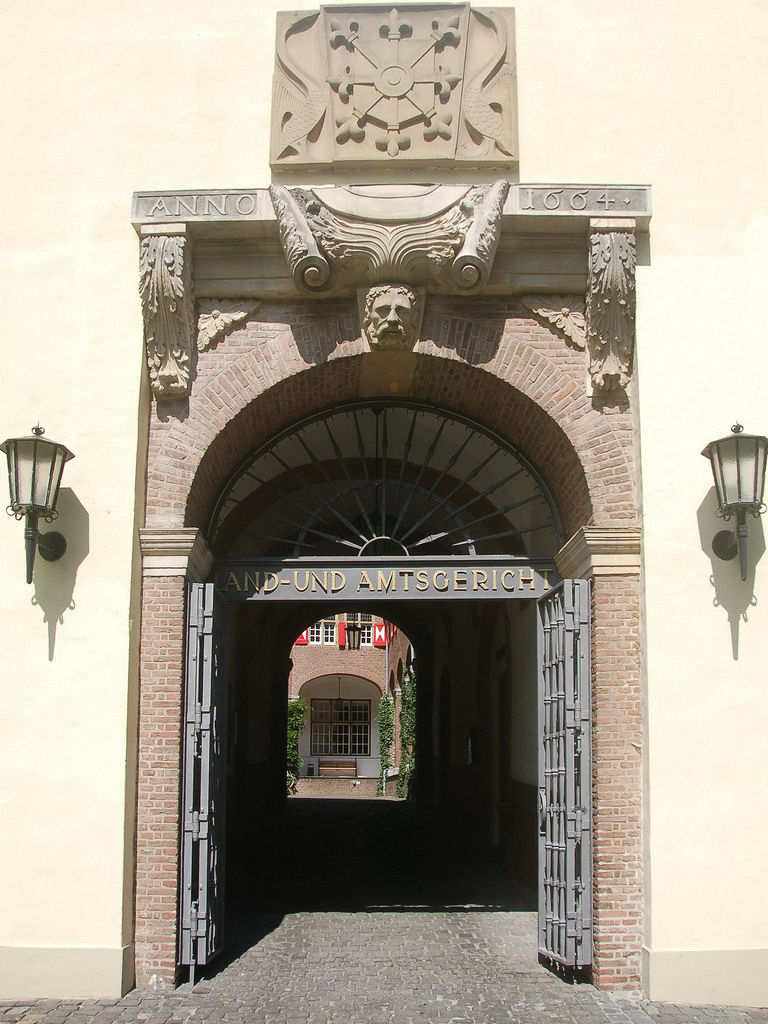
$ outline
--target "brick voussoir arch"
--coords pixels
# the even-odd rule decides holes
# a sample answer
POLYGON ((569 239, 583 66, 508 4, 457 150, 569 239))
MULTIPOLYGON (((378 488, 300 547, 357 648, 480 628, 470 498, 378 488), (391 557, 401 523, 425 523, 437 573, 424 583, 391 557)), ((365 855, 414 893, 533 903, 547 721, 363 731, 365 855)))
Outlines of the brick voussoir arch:
MULTIPOLYGON (((309 684, 317 682, 321 680, 330 679, 339 675, 339 671, 323 671, 302 681, 299 687, 299 694, 309 684)), ((353 679, 362 681, 369 684, 376 689, 379 693, 383 694, 384 690, 381 682, 364 675, 359 671, 350 672, 348 670, 345 675, 353 679)))
MULTIPOLYGON (((417 399, 475 419, 518 448, 540 470, 560 509, 566 535, 588 522, 633 518, 635 510, 630 424, 623 422, 628 413, 610 417, 594 409, 582 381, 574 378, 572 363, 561 366, 512 332, 504 337, 493 359, 483 366, 470 366, 452 349, 410 354, 411 372, 396 392, 398 399, 417 399)), ((187 418, 153 422, 148 479, 147 524, 205 526, 213 503, 231 472, 253 449, 277 432, 304 417, 346 401, 378 396, 362 385, 367 360, 380 360, 387 357, 362 351, 362 342, 346 342, 320 365, 308 366, 301 358, 260 346, 234 352, 197 377, 187 418)))

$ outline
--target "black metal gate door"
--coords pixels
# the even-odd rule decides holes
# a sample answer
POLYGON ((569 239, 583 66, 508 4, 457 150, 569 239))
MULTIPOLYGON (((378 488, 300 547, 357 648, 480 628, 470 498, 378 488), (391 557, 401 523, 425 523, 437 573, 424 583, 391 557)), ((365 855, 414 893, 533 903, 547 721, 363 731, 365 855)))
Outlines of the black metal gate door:
POLYGON ((192 981, 196 967, 206 965, 222 948, 224 907, 224 867, 223 860, 227 727, 227 684, 225 666, 224 602, 217 601, 213 583, 192 583, 189 588, 187 637, 182 827, 179 963, 190 967, 192 981))
POLYGON ((591 810, 591 761, 590 604, 589 583, 585 580, 564 580, 552 593, 539 601, 539 937, 539 952, 544 957, 564 966, 583 967, 592 963, 591 810))

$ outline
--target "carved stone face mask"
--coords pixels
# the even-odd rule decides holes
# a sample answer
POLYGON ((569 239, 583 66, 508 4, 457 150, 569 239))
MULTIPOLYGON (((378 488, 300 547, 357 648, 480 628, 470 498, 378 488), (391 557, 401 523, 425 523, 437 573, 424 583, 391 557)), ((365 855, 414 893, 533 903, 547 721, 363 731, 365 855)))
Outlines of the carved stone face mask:
POLYGON ((412 290, 404 286, 381 286, 370 290, 368 297, 366 322, 364 327, 372 346, 384 348, 403 348, 412 346, 416 339, 418 312, 418 300, 412 290))

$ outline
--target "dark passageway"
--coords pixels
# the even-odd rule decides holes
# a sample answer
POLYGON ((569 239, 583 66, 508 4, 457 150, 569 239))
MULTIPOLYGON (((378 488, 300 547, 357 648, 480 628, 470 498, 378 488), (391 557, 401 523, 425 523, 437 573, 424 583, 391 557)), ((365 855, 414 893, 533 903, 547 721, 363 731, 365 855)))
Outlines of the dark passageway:
POLYGON ((448 838, 443 830, 431 826, 431 815, 407 802, 387 800, 289 798, 282 815, 274 820, 252 849, 243 851, 230 882, 232 909, 238 916, 248 911, 249 905, 269 912, 398 910, 409 909, 438 910, 465 906, 474 910, 535 910, 535 893, 516 881, 509 867, 492 853, 472 853, 466 840, 448 838))

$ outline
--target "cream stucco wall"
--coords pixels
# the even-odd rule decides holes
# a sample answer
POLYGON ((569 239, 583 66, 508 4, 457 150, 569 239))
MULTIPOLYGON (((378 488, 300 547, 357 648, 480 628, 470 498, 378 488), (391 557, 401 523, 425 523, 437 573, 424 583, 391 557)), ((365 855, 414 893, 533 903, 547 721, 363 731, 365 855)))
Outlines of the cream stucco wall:
MULTIPOLYGON (((0 996, 113 994, 124 985, 124 961, 129 961, 136 630, 131 582, 147 394, 143 380, 136 238, 128 222, 133 190, 268 185, 267 141, 276 0, 154 3, 139 0, 129 5, 5 3, 0 40, 0 122, 3 134, 3 228, 0 245, 6 375, 0 421, 3 437, 27 431, 37 420, 77 454, 66 470, 61 528, 71 543, 68 557, 56 567, 39 562, 34 587, 24 585, 21 526, 8 520, 0 530, 3 713, 0 717, 3 910, 0 920, 0 996)), ((754 581, 741 586, 734 565, 716 566, 717 591, 711 586, 709 467, 698 451, 738 418, 755 433, 768 430, 759 384, 765 349, 763 296, 768 275, 766 7, 761 0, 708 3, 517 0, 521 181, 647 183, 654 189, 649 253, 638 271, 638 376, 644 505, 647 661, 646 922, 647 969, 651 995, 667 998, 768 1002, 768 992, 747 979, 768 978, 768 896, 758 881, 767 876, 768 823, 761 781, 768 775, 768 687, 765 683, 768 571, 763 557, 754 581), (739 625, 736 657, 727 610, 739 625)))

